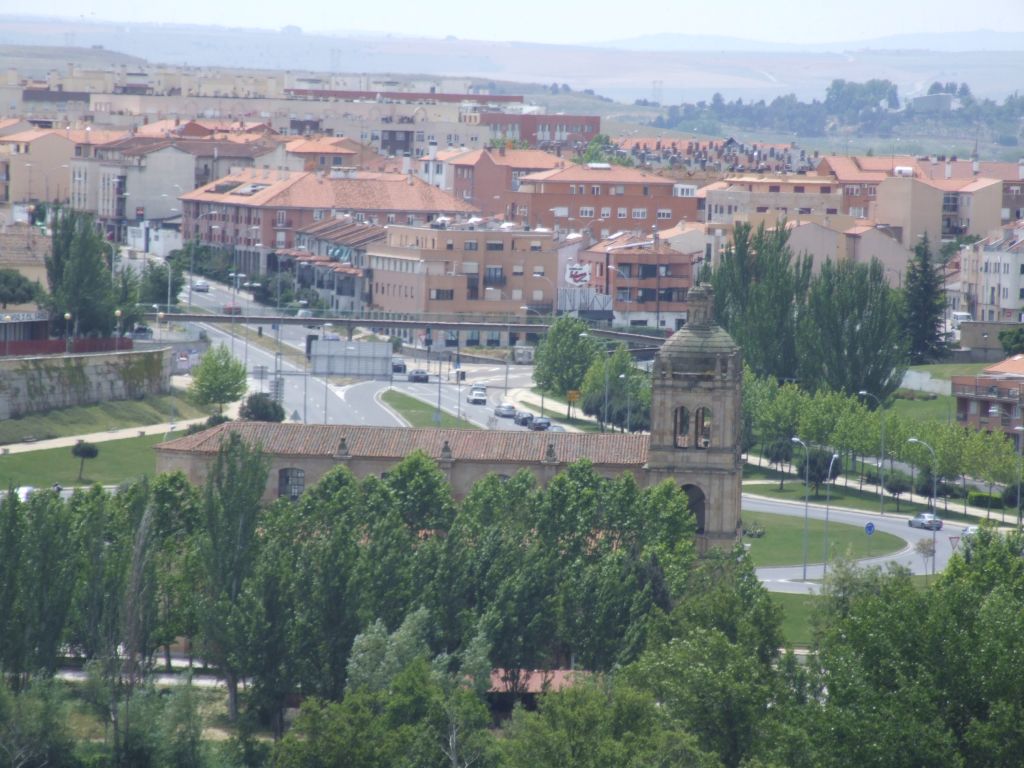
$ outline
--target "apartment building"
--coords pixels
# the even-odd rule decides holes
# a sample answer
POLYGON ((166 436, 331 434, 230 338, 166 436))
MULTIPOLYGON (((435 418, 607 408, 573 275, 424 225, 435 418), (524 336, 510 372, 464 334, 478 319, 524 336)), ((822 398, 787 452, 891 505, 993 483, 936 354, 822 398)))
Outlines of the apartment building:
POLYGON ((60 131, 31 129, 0 136, 0 204, 64 201, 68 199, 70 174, 68 168, 74 153, 75 143, 60 131))
POLYGON ((509 149, 503 145, 497 148, 490 148, 467 151, 456 155, 446 162, 450 166, 453 183, 453 194, 478 208, 486 215, 504 215, 509 218, 512 202, 507 193, 518 191, 523 178, 534 173, 565 167, 566 161, 558 155, 540 150, 509 149))
POLYGON ((841 212, 860 219, 874 217, 873 207, 876 201, 879 185, 886 179, 893 176, 908 177, 912 178, 916 176, 916 157, 893 154, 888 155, 872 156, 828 156, 821 159, 816 172, 819 177, 831 177, 842 192, 841 212))
POLYGON ((426 225, 441 217, 451 220, 467 217, 477 212, 474 208, 408 174, 345 171, 329 174, 314 172, 278 171, 250 169, 235 173, 180 196, 183 217, 182 235, 216 247, 231 247, 238 257, 240 270, 250 275, 267 274, 275 252, 296 247, 296 233, 312 224, 339 216, 350 216, 354 221, 385 225, 426 225))
POLYGON ((993 322, 1024 322, 1024 221, 1019 221, 1014 224, 997 229, 991 236, 973 244, 962 247, 960 251, 959 296, 956 305, 971 314, 973 320, 993 322))
POLYGON ((1016 162, 996 162, 939 157, 920 158, 917 163, 918 172, 924 177, 934 180, 944 179, 951 180, 977 179, 981 178, 1000 180, 1002 188, 1002 196, 1000 212, 1001 223, 1005 224, 1024 219, 1024 157, 1016 162))
POLYGON ((525 142, 530 149, 554 149, 558 147, 568 147, 585 146, 600 133, 600 117, 580 115, 522 113, 516 114, 505 111, 493 111, 479 112, 479 123, 486 131, 487 140, 498 142, 525 142))
POLYGON ((272 270, 280 269, 292 272, 300 286, 314 288, 328 310, 342 312, 363 312, 370 302, 367 266, 367 247, 386 239, 386 228, 366 222, 358 222, 347 216, 315 223, 296 232, 296 248, 275 253, 280 265, 273 265, 272 270))
POLYGON ((594 244, 582 250, 577 258, 597 290, 610 298, 611 318, 614 324, 655 327, 675 330, 683 326, 687 319, 687 293, 694 283, 694 265, 700 263, 703 257, 703 249, 688 254, 674 249, 655 232, 651 237, 635 233, 622 233, 594 244))
POLYGON ((575 231, 589 230, 595 239, 608 237, 611 233, 626 230, 650 231, 651 227, 668 227, 680 221, 697 219, 696 187, 651 173, 623 166, 600 163, 578 165, 567 161, 564 167, 520 177, 518 191, 507 193, 507 218, 534 227, 575 231))
POLYGON ((956 418, 958 423, 973 430, 1002 431, 1019 451, 1024 435, 1021 429, 1024 424, 1022 417, 1024 382, 1024 355, 1016 355, 988 367, 978 376, 952 376, 952 393, 956 400, 956 418))
MULTIPOLYGON (((366 256, 372 309, 390 313, 493 314, 501 318, 554 314, 558 302, 559 284, 560 242, 551 234, 500 226, 459 225, 443 228, 398 226, 388 227, 386 240, 368 246, 366 256)), ((496 345, 507 340, 502 332, 496 331, 483 337, 477 332, 467 332, 458 342, 461 346, 496 345)), ((454 331, 443 340, 444 346, 455 346, 457 338, 454 331)))
POLYGON ((705 221, 713 225, 730 225, 737 221, 751 221, 757 218, 797 220, 820 219, 838 215, 842 209, 843 193, 833 179, 827 177, 798 175, 745 175, 728 178, 705 189, 705 221))
POLYGON ((813 272, 818 273, 826 260, 835 262, 849 260, 863 264, 870 264, 872 260, 879 260, 887 283, 894 288, 901 288, 913 251, 903 246, 892 228, 865 220, 853 220, 847 216, 831 217, 828 222, 808 221, 787 222, 789 248, 795 254, 809 254, 813 260, 813 272))

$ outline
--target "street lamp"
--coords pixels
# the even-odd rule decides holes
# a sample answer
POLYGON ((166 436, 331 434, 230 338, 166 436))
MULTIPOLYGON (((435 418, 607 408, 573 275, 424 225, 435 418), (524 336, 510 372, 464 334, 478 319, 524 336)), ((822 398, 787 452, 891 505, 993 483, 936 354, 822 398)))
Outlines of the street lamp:
POLYGON ((880 422, 880 433, 881 441, 879 462, 878 466, 879 470, 878 484, 879 488, 879 503, 880 515, 884 517, 884 469, 885 447, 885 420, 880 399, 875 395, 865 390, 860 390, 857 394, 861 397, 869 397, 875 400, 878 406, 878 411, 880 422))
POLYGON ((834 462, 839 458, 839 454, 833 454, 830 460, 828 471, 826 478, 827 487, 826 506, 824 530, 824 546, 823 569, 823 575, 827 573, 827 567, 829 551, 828 535, 828 531, 830 504, 830 495, 833 478, 832 474, 834 462))
MULTIPOLYGON (((609 373, 610 361, 607 356, 609 352, 614 352, 614 350, 608 346, 606 340, 600 339, 598 340, 607 344, 603 351, 606 356, 603 367, 604 369, 604 393, 603 416, 601 422, 601 431, 604 432, 607 421, 609 392, 609 373)), ((590 334, 584 332, 579 334, 580 337, 590 338, 590 334)))
POLYGON ((619 378, 623 380, 626 392, 627 407, 626 430, 627 432, 631 432, 631 401, 630 384, 629 379, 626 373, 619 374, 619 378))
MULTIPOLYGON (((933 491, 932 496, 932 510, 934 515, 936 509, 935 504, 937 496, 937 462, 935 450, 926 442, 915 437, 907 439, 907 443, 923 445, 930 453, 932 458, 933 491)), ((933 524, 932 531, 933 536, 932 567, 932 575, 935 576, 937 551, 936 546, 936 528, 933 524)))
POLYGON ((66 351, 66 354, 70 354, 72 350, 72 341, 70 333, 70 323, 72 316, 70 312, 65 312, 64 316, 65 322, 66 351))
POLYGON ((10 323, 12 322, 12 316, 9 314, 5 314, 3 318, 5 331, 4 335, 5 341, 5 357, 9 356, 10 327, 10 323))
POLYGON ((115 352, 119 352, 119 342, 121 334, 122 311, 119 307, 114 313, 116 321, 115 342, 115 352))
POLYGON ((803 581, 807 581, 808 541, 809 498, 809 470, 810 466, 809 451, 807 444, 798 437, 794 436, 791 439, 793 443, 797 443, 803 446, 805 453, 805 510, 804 525, 803 548, 803 581))

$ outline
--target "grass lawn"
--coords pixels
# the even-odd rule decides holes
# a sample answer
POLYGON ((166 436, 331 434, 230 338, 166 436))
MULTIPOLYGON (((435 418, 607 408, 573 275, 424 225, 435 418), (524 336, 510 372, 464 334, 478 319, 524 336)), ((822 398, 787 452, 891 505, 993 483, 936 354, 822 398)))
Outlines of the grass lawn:
MULTIPOLYGON (((803 563, 803 518, 744 511, 742 517, 747 529, 757 524, 764 528, 766 534, 760 538, 744 537, 743 542, 748 545, 751 559, 756 567, 791 565, 803 563)), ((868 538, 862 527, 830 522, 829 527, 829 542, 830 550, 856 559, 898 551, 907 545, 902 538, 879 532, 868 538)), ((824 520, 810 519, 808 525, 808 563, 821 563, 824 552, 824 520)))
POLYGON ((911 366, 909 370, 925 373, 929 373, 934 379, 949 380, 955 375, 977 375, 985 368, 992 364, 990 363, 941 363, 939 364, 932 364, 911 366))
POLYGON ((811 595, 780 593, 770 593, 771 600, 782 608, 783 613, 782 626, 783 636, 787 645, 797 647, 806 647, 810 646, 812 639, 811 625, 810 620, 815 602, 821 598, 815 595, 811 595))
POLYGON ((890 409, 900 416, 909 420, 950 422, 955 416, 955 398, 947 395, 939 395, 934 399, 924 399, 916 400, 894 399, 890 409))
MULTIPOLYGON (((396 411, 414 427, 434 427, 438 426, 435 421, 436 405, 429 404, 416 398, 394 390, 390 390, 382 393, 381 398, 385 403, 396 411)), ((451 428, 480 429, 477 425, 464 419, 459 419, 442 410, 441 428, 451 428)))
MULTIPOLYGON (((70 447, 50 449, 11 454, 0 457, 0 487, 6 488, 11 485, 47 488, 56 482, 65 487, 91 484, 97 482, 106 485, 113 485, 145 475, 154 476, 156 471, 154 445, 165 439, 168 435, 151 435, 97 443, 99 454, 95 459, 86 460, 82 480, 78 480, 80 460, 72 456, 70 447)), ((181 435, 181 431, 169 434, 171 438, 181 435)))
POLYGON ((141 401, 131 400, 113 401, 96 405, 67 408, 0 421, 0 444, 10 444, 24 441, 26 437, 33 437, 39 440, 127 428, 177 420, 206 417, 210 412, 192 405, 182 393, 160 396, 148 397, 141 401))

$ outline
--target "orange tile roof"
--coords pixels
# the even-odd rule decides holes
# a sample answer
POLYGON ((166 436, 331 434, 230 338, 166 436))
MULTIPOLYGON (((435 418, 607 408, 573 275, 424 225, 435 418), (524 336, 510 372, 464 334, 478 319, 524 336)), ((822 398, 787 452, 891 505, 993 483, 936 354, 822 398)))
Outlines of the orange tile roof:
POLYGON ((63 132, 52 129, 46 129, 32 128, 20 132, 9 134, 4 136, 0 136, 0 143, 29 143, 53 134, 63 135, 63 132))
POLYGON ((613 164, 606 168, 593 168, 586 165, 579 165, 563 160, 565 167, 536 172, 522 177, 521 182, 534 181, 547 181, 597 183, 652 183, 670 185, 676 183, 671 179, 667 178, 628 167, 613 164))
POLYGON ((313 139, 295 139, 286 143, 286 150, 291 153, 298 154, 323 154, 354 155, 356 151, 340 143, 338 139, 322 138, 313 139))
POLYGON ((1001 181, 996 179, 980 178, 972 178, 932 179, 926 178, 920 180, 925 184, 945 192, 974 192, 993 185, 1002 185, 1001 181))
POLYGON ((519 669, 513 676, 504 668, 494 668, 491 673, 489 693, 503 693, 508 691, 514 679, 518 683, 520 693, 535 694, 560 691, 571 686, 576 682, 591 677, 591 673, 586 671, 569 669, 539 670, 519 669))
POLYGON ((265 453, 278 456, 335 457, 343 437, 349 453, 352 457, 400 460, 416 450, 421 450, 434 459, 440 459, 443 446, 447 442, 456 461, 523 464, 542 462, 551 443, 559 463, 569 463, 586 458, 598 465, 642 467, 648 459, 649 435, 610 433, 557 433, 499 430, 435 429, 341 425, 314 425, 233 421, 202 432, 159 444, 157 450, 172 453, 215 454, 227 433, 236 432, 249 443, 261 445, 265 453))
POLYGON ((461 152, 450 161, 452 165, 466 165, 475 166, 485 155, 496 165, 517 168, 542 169, 555 169, 566 165, 566 159, 542 150, 524 149, 507 149, 504 154, 498 151, 489 151, 482 149, 461 152))
POLYGON ((1017 354, 1000 362, 988 367, 984 369, 983 374, 1000 374, 1014 376, 1024 376, 1024 354, 1017 354))

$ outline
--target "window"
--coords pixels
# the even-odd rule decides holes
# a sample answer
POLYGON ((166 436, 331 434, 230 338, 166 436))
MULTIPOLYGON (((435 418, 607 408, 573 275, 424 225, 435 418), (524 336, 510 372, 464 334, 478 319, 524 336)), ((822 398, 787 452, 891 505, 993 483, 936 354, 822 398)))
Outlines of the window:
POLYGON ((611 218, 611 207, 601 207, 600 218, 607 220, 611 218))
POLYGON ((831 187, 829 186, 821 186, 820 189, 820 193, 823 194, 831 194, 831 187))
POLYGON ((275 222, 277 227, 284 227, 286 224, 286 216, 287 212, 283 210, 277 210, 276 215, 275 222))
POLYGON ((576 193, 576 186, 577 185, 573 184, 569 186, 569 194, 571 195, 575 195, 576 193))
POLYGON ((647 218, 647 208, 633 208, 632 211, 632 219, 638 220, 642 220, 647 218))
POLYGON ((538 252, 542 250, 542 245, 540 241, 531 241, 528 249, 532 252, 538 252))
POLYGON ((591 188, 591 194, 595 196, 597 196, 601 195, 601 187, 598 185, 592 185, 591 188))
POLYGON ((695 446, 699 449, 707 449, 711 444, 713 421, 711 408, 701 407, 695 413, 694 421, 695 423, 695 446))
POLYGON ((780 185, 769 185, 768 190, 769 193, 779 193, 780 191, 780 185))
POLYGON ((860 185, 847 185, 844 191, 845 195, 850 196, 860 196, 860 185))
POLYGON ((795 185, 793 189, 794 194, 795 193, 804 193, 805 191, 805 187, 801 185, 795 185))
POLYGON ((504 250, 504 241, 486 241, 485 247, 487 251, 491 251, 491 252, 504 250))
POLYGON ((524 274, 524 266, 521 264, 515 264, 512 268, 512 274, 520 276, 524 274))
POLYGON ((756 212, 759 213, 766 213, 768 210, 768 206, 757 206, 756 208, 756 212))
POLYGON ((293 500, 297 500, 304 490, 304 470, 297 468, 284 468, 279 471, 279 481, 278 496, 293 500))
POLYGON ((555 218, 567 218, 569 214, 569 210, 568 207, 556 207, 551 209, 552 213, 555 218))
POLYGON ((617 219, 624 219, 628 218, 628 209, 624 207, 617 208, 617 219))
POLYGON ((674 446, 677 448, 686 449, 690 447, 690 415, 688 409, 684 407, 680 407, 675 410, 674 427, 674 446))
POLYGON ((835 208, 826 208, 826 214, 829 215, 837 215, 837 209, 835 208))
POLYGON ((475 240, 464 240, 463 250, 468 251, 478 251, 478 242, 475 240))
POLYGON ((454 289, 431 289, 429 298, 432 300, 443 301, 449 301, 454 299, 454 289))
POLYGON ((812 209, 808 207, 802 207, 798 209, 798 214, 805 215, 810 215, 812 211, 812 209))
POLYGON ((579 217, 584 218, 594 218, 594 207, 580 207, 579 212, 579 217))
POLYGON ((454 243, 452 239, 448 239, 446 245, 446 250, 450 251, 454 250, 454 243))
POLYGON ((672 218, 672 211, 669 209, 658 209, 656 215, 657 219, 662 220, 668 220, 672 218))
POLYGON ((876 186, 868 186, 865 188, 868 197, 876 197, 876 186))

